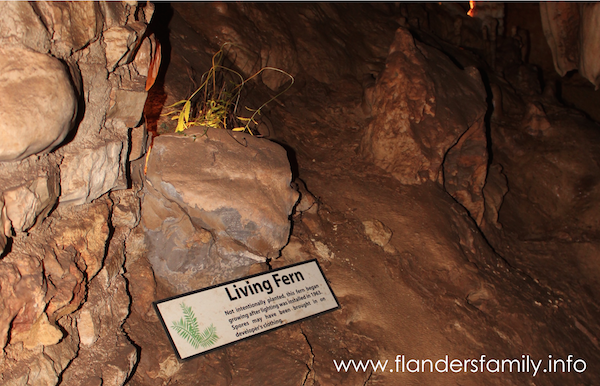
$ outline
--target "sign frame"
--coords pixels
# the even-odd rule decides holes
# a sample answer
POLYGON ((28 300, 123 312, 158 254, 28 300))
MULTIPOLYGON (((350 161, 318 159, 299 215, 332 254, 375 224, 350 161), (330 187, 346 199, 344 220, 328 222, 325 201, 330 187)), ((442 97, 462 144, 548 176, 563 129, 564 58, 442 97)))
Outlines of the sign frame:
MULTIPOLYGON (((217 284, 204 288, 173 296, 152 302, 152 305, 157 315, 178 360, 182 362, 207 354, 216 350, 222 349, 242 341, 262 335, 279 329, 280 328, 300 322, 330 312, 340 309, 341 305, 332 289, 329 281, 325 276, 323 271, 317 259, 315 258, 309 260, 298 262, 293 264, 235 279, 222 283, 217 284), (259 332, 253 333, 232 341, 183 358, 173 339, 172 335, 159 308, 160 303, 170 302, 177 299, 223 287, 240 282, 243 282, 256 277, 275 274, 279 271, 286 270, 298 266, 311 264, 315 263, 318 270, 331 295, 336 306, 289 322, 285 322, 281 324, 259 332)), ((237 300, 232 298, 227 290, 230 300, 237 300)))

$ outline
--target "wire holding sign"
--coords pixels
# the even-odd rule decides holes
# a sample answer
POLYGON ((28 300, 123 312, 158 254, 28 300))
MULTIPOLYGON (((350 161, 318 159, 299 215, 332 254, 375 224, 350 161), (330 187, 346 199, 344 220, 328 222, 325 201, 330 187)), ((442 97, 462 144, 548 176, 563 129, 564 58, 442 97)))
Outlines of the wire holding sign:
POLYGON ((262 333, 339 308, 339 304, 322 271, 316 260, 312 260, 258 274, 155 302, 154 307, 173 347, 179 359, 187 359, 262 333))

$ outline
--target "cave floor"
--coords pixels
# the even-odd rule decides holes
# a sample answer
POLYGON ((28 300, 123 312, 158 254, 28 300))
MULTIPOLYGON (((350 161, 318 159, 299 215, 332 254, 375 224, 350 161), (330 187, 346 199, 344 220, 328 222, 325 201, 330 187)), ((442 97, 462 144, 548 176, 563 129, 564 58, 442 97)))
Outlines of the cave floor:
MULTIPOLYGON (((600 313, 594 299, 598 291, 598 242, 592 241, 575 246, 588 252, 572 254, 573 246, 559 240, 522 241, 506 230, 485 237, 465 209, 435 182, 414 186, 404 185, 379 168, 361 160, 358 148, 369 118, 363 111, 362 85, 343 79, 327 87, 309 84, 293 89, 265 113, 269 122, 266 137, 285 146, 295 173, 318 200, 318 213, 294 214, 291 238, 280 258, 271 261, 273 268, 317 257, 342 308, 182 363, 177 362, 159 323, 151 317, 132 314, 125 326, 130 337, 140 348, 141 360, 131 380, 132 385, 162 384, 243 385, 531 385, 586 384, 600 375, 593 365, 600 360, 600 350, 594 333, 600 313), (489 359, 547 359, 549 355, 566 358, 568 354, 577 354, 588 362, 585 378, 575 373, 558 374, 503 372, 398 372, 394 361, 399 354, 407 359, 480 359, 483 354, 489 359), (386 251, 365 236, 363 221, 380 221, 394 233, 386 251), (336 371, 335 360, 388 360, 386 371, 336 371)), ((269 269, 264 263, 253 268, 253 273, 269 269)), ((159 285, 157 297, 170 295, 159 285)), ((157 123, 164 130, 167 120, 157 123)))
MULTIPOLYGON (((166 384, 356 385, 435 384, 486 385, 526 384, 533 379, 531 374, 396 372, 395 357, 403 354, 406 359, 472 359, 477 358, 520 359, 523 354, 545 360, 546 355, 576 352, 582 340, 596 347, 597 343, 585 326, 597 309, 588 309, 589 293, 577 293, 582 287, 595 292, 598 274, 586 267, 592 263, 573 261, 568 249, 550 241, 535 245, 504 235, 502 251, 494 252, 466 211, 435 183, 413 186, 403 185, 382 170, 360 160, 357 153, 366 121, 358 99, 349 103, 346 93, 338 102, 333 95, 316 99, 316 91, 304 90, 305 94, 285 99, 271 115, 273 133, 269 138, 286 145, 298 176, 318 201, 319 212, 294 215, 290 243, 270 265, 277 267, 312 258, 318 259, 341 305, 341 309, 239 343, 184 363, 176 363, 160 326, 152 326, 156 342, 136 337, 136 329, 147 328, 147 324, 132 316, 127 323, 129 334, 141 348, 141 363, 131 382, 146 385, 142 371, 151 363, 163 372, 166 384), (393 232, 390 252, 375 244, 365 235, 363 221, 378 220, 393 232), (333 360, 389 360, 386 371, 337 371, 333 360), (556 272, 570 280, 585 279, 574 285, 556 282, 556 272), (571 331, 563 331, 564 322, 576 325, 571 331), (559 346, 572 338, 572 347, 559 346), (580 335, 575 338, 569 337, 574 331, 580 335), (151 360, 152 353, 162 353, 151 360), (170 377, 168 371, 179 370, 170 377)), ((560 377, 539 374, 534 384, 554 384, 560 377)), ((254 273, 268 268, 259 264, 254 273)))

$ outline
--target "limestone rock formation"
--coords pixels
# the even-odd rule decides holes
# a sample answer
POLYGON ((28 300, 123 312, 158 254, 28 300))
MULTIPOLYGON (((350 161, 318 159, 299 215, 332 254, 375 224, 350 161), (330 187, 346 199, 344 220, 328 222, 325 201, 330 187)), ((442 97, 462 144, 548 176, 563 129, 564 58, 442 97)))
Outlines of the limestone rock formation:
POLYGON ((40 214, 48 212, 56 202, 59 191, 59 183, 57 175, 49 175, 44 177, 40 177, 36 179, 28 186, 22 186, 4 191, 3 195, 4 201, 6 218, 10 223, 11 228, 17 232, 21 232, 26 231, 32 227, 40 214))
POLYGON ((386 226, 378 220, 366 220, 368 221, 363 221, 363 223, 365 234, 372 242, 379 246, 383 248, 385 252, 394 254, 396 252, 395 248, 389 243, 392 236, 392 231, 386 226))
POLYGON ((225 130, 196 128, 186 130, 185 134, 165 134, 155 139, 148 162, 146 197, 143 204, 143 219, 151 245, 149 258, 160 276, 171 276, 170 271, 182 277, 170 281, 191 290, 185 283, 190 283, 195 273, 214 280, 228 276, 228 271, 276 256, 287 242, 290 229, 289 217, 298 198, 298 193, 290 187, 291 173, 285 150, 273 142, 243 134, 228 134, 225 130))
POLYGON ((478 225, 482 223, 485 206, 483 191, 488 172, 488 157, 485 121, 481 118, 469 128, 447 152, 443 164, 443 179, 445 190, 467 209, 478 225))
POLYGON ((88 203, 112 189, 124 188, 127 184, 125 180, 126 144, 120 141, 112 141, 93 148, 83 149, 76 154, 70 153, 65 154, 61 170, 61 184, 62 190, 60 199, 61 203, 79 204, 88 203))
POLYGON ((8 240, 5 233, 11 234, 10 231, 10 224, 6 216, 4 206, 4 202, 0 199, 0 254, 3 254, 8 240))
POLYGON ((38 153, 51 150, 63 141, 73 126, 77 109, 77 99, 68 70, 59 60, 48 55, 35 52, 25 48, 3 45, 0 49, 0 133, 3 140, 0 146, 0 161, 17 161, 38 153))
MULTIPOLYGON (((164 386, 169 385, 272 385, 459 384, 467 386, 520 384, 532 381, 532 373, 478 371, 457 373, 335 370, 340 361, 378 359, 392 367, 397 354, 416 359, 521 358, 573 357, 587 361, 586 372, 538 373, 533 381, 540 385, 598 384, 600 312, 596 304, 600 295, 599 126, 562 104, 547 90, 544 95, 534 66, 520 62, 522 51, 511 36, 497 35, 493 44, 498 55, 489 55, 492 41, 482 42, 479 19, 466 16, 466 4, 367 3, 361 4, 148 3, 124 2, 0 2, 0 48, 34 52, 61 64, 79 108, 67 137, 29 156, 0 163, 0 384, 13 386, 56 385, 164 386), (186 362, 178 362, 151 302, 185 291, 313 258, 318 260, 342 308, 215 351, 186 362), (170 31, 164 89, 171 99, 181 99, 201 78, 215 51, 226 41, 237 44, 227 54, 226 64, 245 76, 267 64, 293 73, 295 87, 260 112, 270 120, 269 140, 214 129, 156 136, 144 173, 149 137, 141 115, 146 93, 156 78, 159 25, 148 27, 155 5, 170 31)), ((265 73, 246 84, 254 107, 276 94, 287 78, 265 73)), ((578 16, 593 18, 593 11, 578 16)))
POLYGON ((296 214, 309 213, 316 214, 319 206, 317 198, 308 190, 304 181, 298 178, 296 178, 292 183, 292 187, 296 189, 299 193, 300 197, 297 204, 294 209, 296 214))
MULTIPOLYGON (((186 26, 186 35, 172 35, 169 42, 175 47, 181 47, 180 53, 185 59, 175 56, 172 63, 172 67, 189 65, 194 68, 199 76, 206 70, 200 70, 199 65, 210 62, 210 57, 225 43, 231 43, 226 51, 227 57, 244 76, 249 76, 264 66, 279 68, 293 75, 297 81, 303 79, 315 79, 327 85, 342 77, 362 79, 362 73, 378 73, 381 64, 373 62, 372 57, 385 58, 391 40, 385 30, 394 23, 384 16, 373 19, 361 17, 361 11, 351 7, 334 7, 324 2, 308 9, 300 4, 286 4, 266 3, 258 7, 242 4, 238 7, 229 4, 213 3, 194 4, 182 2, 173 4, 173 22, 186 26), (337 29, 330 29, 324 20, 336 20, 337 29), (381 35, 380 39, 369 39, 365 36, 372 31, 381 35), (209 36, 210 46, 198 44, 209 36), (350 59, 356 56, 363 60, 357 61, 350 59), (216 36, 213 31, 220 31, 216 36), (236 20, 235 26, 230 22, 236 20)), ((276 71, 263 71, 258 78, 272 90, 277 90, 290 81, 288 77, 276 71)), ((175 93, 185 88, 189 78, 185 71, 168 71, 166 87, 175 93)), ((365 11, 371 11, 365 6, 365 11)))
POLYGON ((157 46, 146 30, 154 9, 153 4, 81 2, 0 3, 0 187, 0 349, 0 383, 10 385, 101 384, 119 386, 124 384, 138 360, 137 350, 122 330, 122 325, 129 312, 130 299, 124 277, 125 243, 139 217, 139 202, 128 178, 129 156, 141 158, 145 151, 145 126, 140 123, 146 96, 146 76, 157 46), (134 154, 130 137, 137 137, 134 154), (124 35, 113 33, 121 30, 130 31, 124 35))
POLYGON ((55 3, 50 2, 46 3, 41 3, 34 9, 52 37, 52 45, 51 50, 56 57, 65 58, 78 51, 93 41, 98 39, 103 31, 104 27, 104 19, 98 3, 88 2, 69 2, 55 3))
POLYGON ((2 2, 0 5, 0 11, 3 16, 0 20, 0 36, 6 41, 19 43, 28 48, 41 53, 47 53, 50 49, 50 41, 51 35, 36 12, 31 5, 23 2, 2 2))
POLYGON ((529 239, 551 235, 567 239, 577 239, 596 236, 599 215, 598 206, 593 204, 600 198, 600 189, 596 181, 600 171, 597 161, 599 149, 598 124, 588 121, 581 114, 567 113, 554 104, 546 102, 546 104, 530 105, 525 116, 514 124, 507 123, 494 125, 491 134, 495 145, 495 160, 503 165, 503 173, 508 176, 508 191, 504 197, 503 208, 499 213, 499 221, 503 226, 508 225, 522 238, 529 239), (537 150, 534 154, 528 150, 534 145, 537 150))
POLYGON ((482 228, 484 228, 486 224, 501 228, 501 224, 498 222, 499 212, 508 189, 506 176, 502 172, 502 165, 495 163, 490 165, 483 190, 484 200, 485 204, 484 217, 482 221, 482 228))
POLYGON ((570 70, 578 69, 582 76, 586 78, 598 88, 600 84, 600 59, 598 59, 598 50, 600 50, 600 5, 596 3, 588 3, 584 4, 556 2, 542 2, 540 6, 542 24, 547 41, 552 51, 556 71, 563 77, 570 70))
POLYGON ((408 184, 419 184, 427 180, 436 181, 440 175, 445 154, 469 128, 475 125, 481 127, 487 107, 485 101, 485 91, 478 71, 474 68, 459 69, 449 58, 439 51, 415 41, 409 31, 403 28, 398 28, 386 64, 386 68, 379 78, 372 97, 373 120, 369 125, 361 145, 361 153, 369 160, 389 172, 402 182, 408 184))

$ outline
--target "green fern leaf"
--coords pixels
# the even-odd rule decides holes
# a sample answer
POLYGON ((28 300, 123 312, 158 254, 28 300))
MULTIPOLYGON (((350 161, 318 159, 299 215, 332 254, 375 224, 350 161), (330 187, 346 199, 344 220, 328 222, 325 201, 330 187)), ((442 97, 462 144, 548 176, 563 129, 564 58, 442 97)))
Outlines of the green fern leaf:
POLYGON ((212 324, 204 330, 201 336, 200 345, 205 348, 214 345, 219 338, 216 334, 216 329, 212 324))
POLYGON ((189 327, 189 331, 196 337, 199 338, 199 329, 196 317, 191 307, 186 307, 184 303, 181 303, 181 307, 183 311, 185 318, 186 323, 189 327))
POLYGON ((178 322, 173 322, 172 328, 184 339, 189 343, 195 348, 197 348, 199 344, 199 340, 195 338, 193 334, 190 330, 190 326, 182 319, 178 322))
POLYGON ((175 330, 179 336, 186 340, 191 345, 196 349, 200 346, 205 347, 205 348, 214 345, 219 338, 216 334, 216 329, 212 324, 201 333, 200 333, 197 319, 191 307, 187 307, 183 301, 180 305, 185 316, 178 321, 173 321, 171 328, 175 330))

